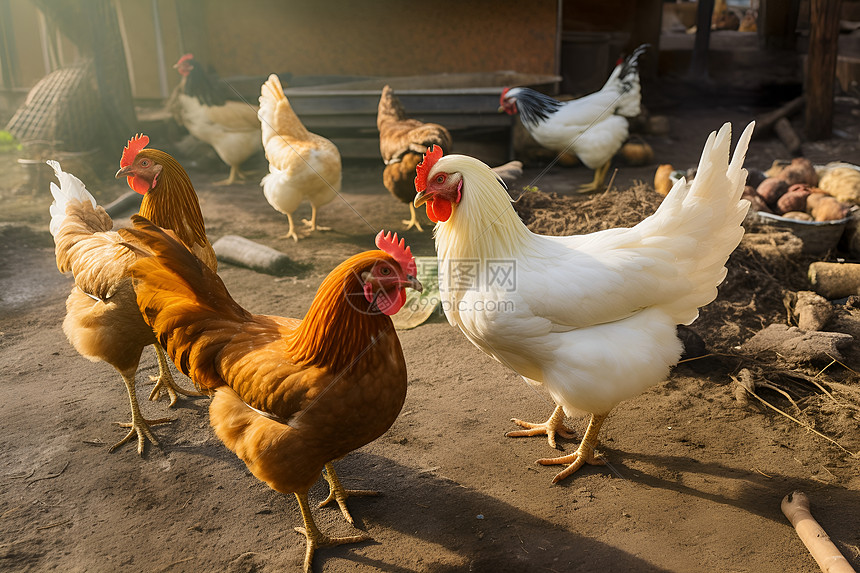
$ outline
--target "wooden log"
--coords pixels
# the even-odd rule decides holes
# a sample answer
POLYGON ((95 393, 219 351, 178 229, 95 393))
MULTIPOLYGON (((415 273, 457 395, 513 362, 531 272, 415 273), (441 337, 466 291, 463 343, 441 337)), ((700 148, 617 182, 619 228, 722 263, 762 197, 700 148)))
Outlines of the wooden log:
POLYGON ((240 236, 228 235, 220 238, 213 244, 213 248, 219 260, 232 264, 249 268, 258 272, 276 275, 297 274, 301 270, 299 265, 283 253, 240 236))
POLYGON ((805 87, 807 99, 805 126, 807 140, 829 139, 832 135, 833 122, 834 86, 838 48, 839 22, 842 0, 810 0, 810 21, 811 25, 805 87))
POLYGON ((794 491, 783 498, 781 508, 784 514, 795 528, 797 533, 821 569, 823 573, 856 573, 854 569, 832 542, 826 532, 812 516, 808 497, 804 492, 794 491))
POLYGON ((808 269, 808 279, 815 291, 822 296, 830 300, 842 298, 854 295, 860 295, 860 264, 854 263, 843 263, 813 262, 808 269))
POLYGON ((796 157, 801 155, 801 140, 789 122, 784 116, 774 123, 774 130, 791 155, 796 157))
POLYGON ((755 119, 756 125, 753 137, 758 137, 767 134, 771 131, 778 120, 790 117, 798 113, 803 110, 806 100, 804 96, 799 96, 776 109, 760 116, 755 119))

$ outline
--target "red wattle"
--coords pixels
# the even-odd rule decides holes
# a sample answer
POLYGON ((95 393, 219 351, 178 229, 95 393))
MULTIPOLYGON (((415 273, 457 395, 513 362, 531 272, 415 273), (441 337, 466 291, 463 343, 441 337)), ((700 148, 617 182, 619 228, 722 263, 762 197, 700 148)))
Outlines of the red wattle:
POLYGON ((452 205, 450 201, 443 199, 436 198, 427 202, 427 214, 429 219, 433 222, 446 222, 450 217, 452 213, 452 205))
POLYGON ((401 288, 397 292, 396 298, 391 296, 391 293, 387 292, 383 292, 377 299, 377 306, 381 312, 389 316, 396 314, 402 307, 405 303, 406 299, 405 289, 401 288))
POLYGON ((149 190, 149 186, 145 180, 138 178, 134 176, 128 176, 127 181, 130 188, 141 195, 145 195, 149 190))

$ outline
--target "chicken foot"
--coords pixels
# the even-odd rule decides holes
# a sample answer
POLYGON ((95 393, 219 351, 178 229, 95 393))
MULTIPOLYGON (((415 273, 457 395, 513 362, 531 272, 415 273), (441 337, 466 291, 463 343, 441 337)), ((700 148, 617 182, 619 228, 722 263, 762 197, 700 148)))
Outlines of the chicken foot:
POLYGON ((226 186, 231 185, 237 180, 246 180, 246 175, 236 166, 231 166, 230 171, 228 178, 213 183, 213 185, 222 186, 226 186))
POLYGON ((154 346, 157 356, 159 368, 159 376, 150 376, 150 380, 156 383, 149 396, 149 401, 160 400, 163 391, 166 391, 170 399, 168 407, 173 407, 178 400, 178 394, 191 397, 196 396, 202 396, 200 392, 186 390, 178 385, 170 372, 165 352, 157 342, 154 346))
POLYGON ((287 239, 292 238, 296 243, 298 240, 298 235, 296 234, 294 222, 292 215, 288 213, 287 216, 289 225, 289 229, 287 233, 279 238, 287 239))
POLYGON ((319 508, 326 506, 333 500, 337 502, 345 519, 352 525, 354 525, 354 521, 346 505, 346 500, 351 496, 378 496, 379 492, 370 490, 348 490, 343 487, 335 471, 332 463, 327 463, 323 475, 330 487, 330 491, 327 498, 319 504, 319 508))
POLYGON ((569 464, 568 467, 554 477, 551 483, 557 483, 563 479, 573 474, 585 464, 596 465, 603 465, 606 463, 596 452, 596 447, 598 443, 598 434, 601 426, 609 414, 592 414, 587 430, 577 450, 572 454, 555 458, 548 458, 536 460, 538 464, 546 465, 569 464))
POLYGON ((303 224, 307 227, 309 231, 329 231, 332 229, 329 227, 318 226, 316 222, 317 216, 317 207, 312 204, 312 215, 310 221, 302 219, 303 224))
POLYGON ((602 190, 604 185, 607 173, 611 164, 611 159, 603 165, 595 170, 594 177, 592 182, 581 186, 576 190, 580 193, 589 193, 602 190))
POLYGON ((154 445, 159 446, 159 443, 150 430, 150 426, 172 422, 172 418, 162 418, 154 420, 148 420, 144 418, 140 410, 137 400, 135 386, 134 374, 121 373, 122 377, 127 389, 130 401, 132 414, 132 419, 130 423, 123 423, 117 422, 118 426, 130 428, 129 432, 123 439, 112 446, 109 450, 111 452, 128 442, 133 436, 137 435, 138 447, 138 454, 142 456, 144 448, 145 440, 149 439, 154 445))
POLYGON ((305 573, 312 573, 312 561, 316 549, 322 547, 361 542, 371 539, 367 534, 343 537, 331 537, 321 533, 315 524, 310 509, 306 492, 300 493, 296 492, 295 495, 298 501, 304 524, 304 527, 296 527, 295 531, 304 535, 307 543, 303 569, 305 573))
POLYGON ((560 435, 565 438, 575 438, 575 433, 564 425, 564 411, 561 406, 557 406, 547 421, 542 423, 532 423, 514 418, 510 420, 520 426, 527 429, 507 432, 504 437, 523 437, 547 434, 550 447, 557 448, 556 439, 556 434, 560 435))
POLYGON ((416 228, 418 232, 424 232, 418 220, 415 206, 411 203, 409 203, 410 210, 411 214, 411 218, 408 220, 402 220, 401 222, 406 225, 405 230, 409 230, 413 228, 416 228))

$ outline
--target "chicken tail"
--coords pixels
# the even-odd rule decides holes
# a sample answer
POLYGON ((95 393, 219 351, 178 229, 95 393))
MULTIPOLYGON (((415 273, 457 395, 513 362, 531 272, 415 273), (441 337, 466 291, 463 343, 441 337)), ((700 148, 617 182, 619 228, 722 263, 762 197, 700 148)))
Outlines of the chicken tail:
POLYGON ((216 369, 216 356, 251 315, 233 300, 220 278, 178 240, 140 215, 135 215, 131 218, 135 228, 118 230, 126 242, 124 246, 134 253, 136 260, 130 268, 139 307, 147 324, 153 329, 159 342, 182 372, 191 378, 200 391, 209 391, 225 383, 216 369))
POLYGON ((286 100, 281 82, 276 74, 271 74, 268 78, 266 82, 262 84, 259 102, 258 118, 260 119, 262 132, 262 140, 264 147, 270 139, 279 134, 275 128, 277 121, 275 116, 279 102, 286 100))
POLYGON ((743 164, 754 126, 752 121, 743 131, 730 162, 731 125, 726 122, 718 132, 712 132, 706 142, 694 180, 689 184, 682 178, 673 187, 655 213, 640 224, 642 228, 655 244, 665 240, 667 249, 673 252, 679 268, 678 276, 691 286, 686 294, 665 305, 680 324, 690 324, 698 315, 698 309, 716 298, 718 286, 727 275, 726 262, 743 237, 744 231, 742 224, 750 205, 742 196, 747 174, 743 164))
MULTIPOLYGON (((96 201, 83 184, 76 176, 63 171, 59 163, 53 159, 46 162, 51 167, 60 183, 59 187, 52 181, 50 187, 54 200, 50 207, 51 221, 49 226, 52 236, 56 237, 63 221, 67 215, 67 206, 73 201, 83 202, 89 201, 94 209, 98 206, 96 201)), ((97 230, 110 230, 110 225, 105 229, 97 230)))
POLYGON ((611 90, 617 93, 618 97, 616 103, 615 114, 627 117, 636 117, 640 112, 641 94, 639 72, 639 58, 651 45, 643 44, 638 47, 622 62, 617 65, 601 90, 611 90))

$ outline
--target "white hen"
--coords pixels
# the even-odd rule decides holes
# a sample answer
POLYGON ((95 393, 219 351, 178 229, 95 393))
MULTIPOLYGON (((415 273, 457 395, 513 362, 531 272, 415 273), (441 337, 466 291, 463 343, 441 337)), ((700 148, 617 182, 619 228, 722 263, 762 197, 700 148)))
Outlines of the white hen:
POLYGON ((292 215, 304 199, 310 200, 312 208, 311 221, 303 221, 310 231, 328 229, 317 226, 316 220, 318 208, 330 202, 341 189, 342 175, 341 156, 336 146, 329 140, 306 129, 292 108, 284 92, 277 75, 271 74, 261 88, 259 115, 262 125, 262 141, 269 164, 269 174, 264 177, 261 183, 265 197, 272 207, 287 216, 290 228, 284 237, 298 240, 292 215))
POLYGON ((543 385, 559 407, 545 424, 527 424, 523 434, 554 433, 562 429, 563 416, 581 410, 592 414, 588 430, 575 454, 539 461, 544 464, 570 464, 553 480, 557 482, 587 463, 602 463, 594 451, 600 425, 615 405, 662 381, 683 351, 675 325, 691 323, 698 315, 698 308, 712 302, 726 273, 725 263, 743 236, 742 222, 750 204, 741 198, 747 173, 741 168, 754 125, 748 125, 729 164, 731 130, 728 123, 707 140, 694 182, 678 181, 655 213, 632 228, 616 228, 579 236, 555 237, 532 234, 516 215, 505 187, 486 165, 475 159, 461 155, 441 156, 441 150, 428 153, 418 168, 416 206, 427 202, 428 217, 437 222, 435 237, 440 273, 440 292, 447 318, 476 346, 516 371, 529 383, 543 385))
POLYGON ((601 90, 578 99, 562 102, 529 88, 519 87, 505 89, 500 97, 500 110, 512 115, 518 112, 525 127, 539 144, 556 152, 571 152, 577 155, 584 165, 595 171, 594 181, 579 188, 581 193, 602 189, 612 158, 628 138, 628 119, 640 114, 640 84, 638 68, 638 57, 649 47, 646 43, 638 48, 621 63, 617 65, 601 90))

